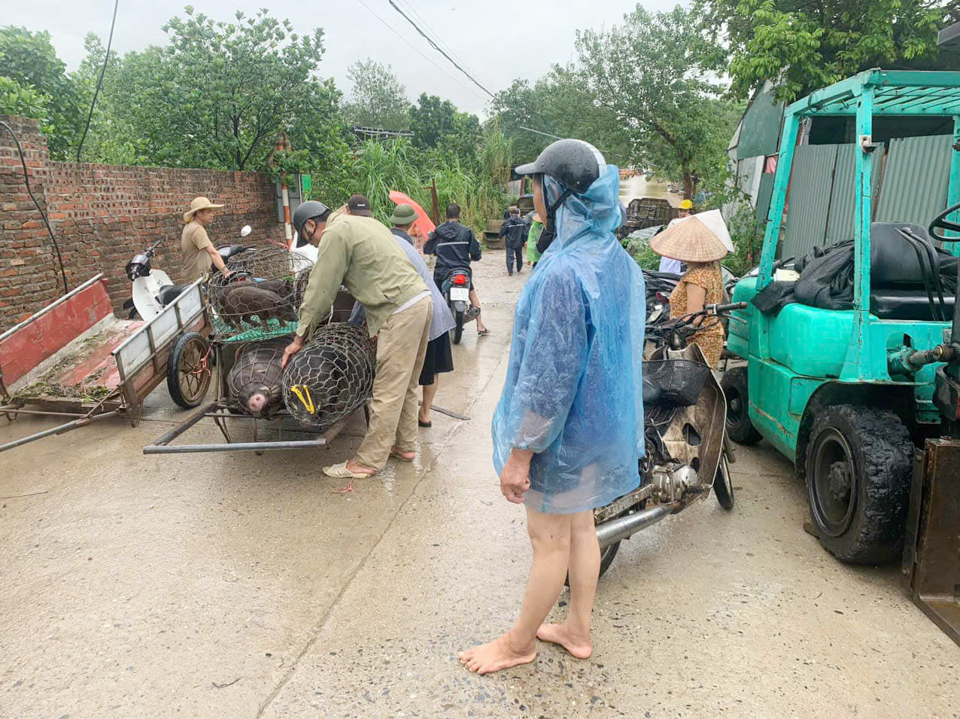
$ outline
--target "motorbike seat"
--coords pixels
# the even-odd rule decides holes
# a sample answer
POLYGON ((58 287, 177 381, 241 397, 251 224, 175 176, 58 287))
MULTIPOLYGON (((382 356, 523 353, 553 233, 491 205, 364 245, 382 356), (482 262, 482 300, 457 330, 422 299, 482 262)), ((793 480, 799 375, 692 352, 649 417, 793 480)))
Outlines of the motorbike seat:
POLYGON ((159 295, 160 304, 165 307, 172 303, 189 285, 173 285, 161 288, 159 295))

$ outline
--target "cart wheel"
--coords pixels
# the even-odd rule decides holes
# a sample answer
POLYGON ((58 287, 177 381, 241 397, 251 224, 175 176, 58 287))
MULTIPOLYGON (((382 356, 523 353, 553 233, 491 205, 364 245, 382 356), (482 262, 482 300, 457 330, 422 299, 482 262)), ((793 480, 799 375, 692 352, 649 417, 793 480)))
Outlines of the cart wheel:
POLYGON ((714 481, 713 488, 718 501, 721 507, 728 511, 733 509, 735 502, 735 497, 733 484, 725 451, 721 455, 721 460, 714 481))
POLYGON ((210 386, 212 374, 210 363, 209 340, 198 332, 187 332, 179 338, 170 353, 167 368, 167 381, 169 393, 174 402, 184 409, 194 408, 202 402, 210 386))

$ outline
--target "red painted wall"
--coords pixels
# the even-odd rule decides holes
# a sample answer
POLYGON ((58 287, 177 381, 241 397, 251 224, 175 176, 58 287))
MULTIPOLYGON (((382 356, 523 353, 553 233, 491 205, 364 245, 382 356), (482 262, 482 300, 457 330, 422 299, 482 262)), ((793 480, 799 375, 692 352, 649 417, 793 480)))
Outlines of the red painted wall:
MULTIPOLYGON (((59 242, 71 290, 99 272, 105 273, 111 303, 116 312, 129 296, 130 285, 123 268, 133 255, 161 237, 165 241, 154 260, 154 267, 166 271, 175 282, 179 279, 179 246, 183 212, 188 209, 190 200, 201 194, 225 206, 208 232, 216 245, 238 241, 240 227, 249 223, 255 231, 247 241, 283 240, 283 228, 277 221, 274 184, 261 173, 116 166, 54 162, 49 159, 46 142, 35 121, 17 117, 0 116, 15 128, 25 152, 32 190, 48 215, 59 242)), ((5 130, 0 130, 0 333, 64 294, 53 246, 41 219, 25 189, 19 156, 12 138, 5 130)))

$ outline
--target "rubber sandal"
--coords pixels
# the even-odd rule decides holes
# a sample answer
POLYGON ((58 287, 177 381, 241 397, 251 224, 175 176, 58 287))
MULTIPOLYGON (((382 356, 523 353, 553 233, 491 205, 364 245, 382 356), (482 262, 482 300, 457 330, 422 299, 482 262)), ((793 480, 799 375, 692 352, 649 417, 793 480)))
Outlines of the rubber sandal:
POLYGON ((413 462, 416 456, 408 458, 403 456, 399 451, 392 449, 390 451, 390 456, 395 457, 398 461, 407 462, 413 462))
POLYGON ((425 422, 421 421, 418 417, 418 423, 419 427, 426 428, 432 427, 432 422, 425 422))
POLYGON ((375 472, 368 473, 362 472, 356 472, 348 469, 345 462, 323 468, 323 473, 329 477, 341 479, 362 479, 372 476, 375 472))
POLYGON ((485 329, 483 330, 478 330, 478 336, 485 336, 490 334, 490 330, 489 329, 485 329))

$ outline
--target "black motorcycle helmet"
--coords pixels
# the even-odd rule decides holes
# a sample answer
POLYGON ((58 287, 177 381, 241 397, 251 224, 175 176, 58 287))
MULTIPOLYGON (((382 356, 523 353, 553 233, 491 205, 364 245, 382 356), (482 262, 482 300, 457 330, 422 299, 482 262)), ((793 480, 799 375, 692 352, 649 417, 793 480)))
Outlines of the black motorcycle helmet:
POLYGON ((587 142, 574 139, 563 139, 553 143, 543 150, 534 162, 519 166, 514 171, 519 175, 550 175, 571 191, 578 194, 585 192, 600 176, 601 166, 605 162, 599 151, 587 142))
POLYGON ((320 218, 324 222, 331 211, 327 206, 320 202, 311 200, 300 204, 294 212, 292 218, 292 223, 298 235, 298 246, 306 245, 306 240, 302 236, 302 228, 306 221, 315 218, 320 218))
POLYGON ((545 226, 537 243, 538 252, 545 252, 556 236, 556 212, 570 194, 579 194, 584 192, 599 178, 604 159, 598 150, 585 141, 573 139, 563 139, 553 143, 543 150, 534 162, 519 166, 514 171, 519 175, 549 175, 555 178, 564 189, 559 197, 552 201, 544 195, 547 206, 547 215, 545 226))

